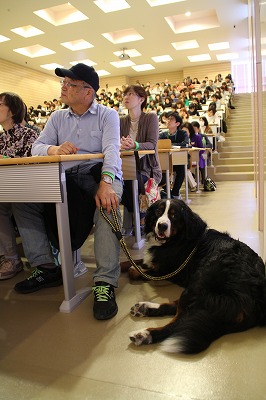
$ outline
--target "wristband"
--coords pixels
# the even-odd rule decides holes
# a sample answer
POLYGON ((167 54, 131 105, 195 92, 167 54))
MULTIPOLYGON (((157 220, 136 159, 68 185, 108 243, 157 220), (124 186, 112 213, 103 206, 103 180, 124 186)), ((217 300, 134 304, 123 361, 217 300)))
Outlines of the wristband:
POLYGON ((136 140, 135 143, 136 147, 135 150, 139 150, 139 144, 136 140))

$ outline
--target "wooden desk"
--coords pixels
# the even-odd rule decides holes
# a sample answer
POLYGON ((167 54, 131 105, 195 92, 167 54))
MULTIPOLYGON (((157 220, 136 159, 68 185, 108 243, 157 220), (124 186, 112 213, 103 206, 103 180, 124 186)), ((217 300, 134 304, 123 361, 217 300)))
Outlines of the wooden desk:
POLYGON ((75 291, 73 267, 73 259, 71 247, 69 224, 67 199, 66 180, 65 171, 85 160, 92 159, 102 159, 104 154, 82 154, 80 155, 58 156, 46 156, 0 159, 0 202, 18 202, 55 203, 58 229, 60 253, 62 264, 62 272, 65 298, 60 307, 61 312, 69 313, 75 308, 88 296, 91 291, 89 287, 84 288, 78 291, 75 291))
MULTIPOLYGON (((59 248, 61 257, 64 292, 65 299, 60 306, 59 311, 69 313, 74 309, 89 295, 91 290, 89 287, 76 291, 74 283, 73 262, 73 256, 71 248, 67 199, 66 178, 65 171, 70 168, 90 159, 103 159, 104 155, 100 154, 59 155, 53 156, 38 156, 15 158, 6 158, 0 159, 0 202, 18 202, 55 203, 59 240, 59 248)), ((145 242, 141 239, 140 228, 138 194, 138 188, 135 159, 133 150, 125 152, 121 152, 122 164, 124 171, 124 179, 133 180, 134 208, 136 248, 141 248, 145 242)), ((154 151, 139 151, 140 156, 147 154, 154 154, 154 151)), ((76 260, 79 264, 79 255, 76 260)))
POLYGON ((199 191, 199 151, 204 149, 200 148, 193 147, 191 148, 177 148, 165 149, 159 148, 158 151, 161 166, 162 170, 166 172, 166 189, 168 198, 170 198, 170 169, 172 165, 184 165, 185 171, 185 200, 187 204, 191 201, 188 198, 188 182, 187 175, 188 153, 192 154, 192 160, 197 163, 197 186, 199 191))

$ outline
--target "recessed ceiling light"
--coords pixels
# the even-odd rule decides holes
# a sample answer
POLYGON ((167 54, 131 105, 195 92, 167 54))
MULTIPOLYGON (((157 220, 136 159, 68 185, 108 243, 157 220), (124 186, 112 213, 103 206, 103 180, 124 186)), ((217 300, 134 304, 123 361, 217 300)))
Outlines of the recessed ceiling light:
POLYGON ((55 54, 55 51, 52 50, 40 45, 35 45, 31 46, 22 48, 13 49, 13 51, 28 57, 33 58, 44 56, 48 55, 55 54))
POLYGON ((158 63, 171 61, 173 60, 171 56, 169 55, 161 55, 163 56, 159 56, 151 57, 154 62, 158 63))
POLYGON ((128 29, 117 31, 107 33, 103 33, 102 36, 103 36, 108 40, 114 44, 118 44, 130 42, 140 40, 144 39, 143 38, 136 30, 132 28, 133 29, 128 29))
POLYGON ((185 0, 146 0, 148 4, 152 7, 163 5, 171 4, 173 3, 177 3, 183 1, 187 1, 185 0))
POLYGON ((144 64, 140 65, 132 66, 132 67, 135 71, 139 72, 155 69, 155 67, 150 64, 144 64))
POLYGON ((72 51, 82 50, 90 48, 91 48, 95 47, 90 43, 82 39, 78 39, 80 40, 74 40, 69 42, 59 43, 63 46, 67 48, 72 51))
POLYGON ((230 42, 222 42, 218 43, 208 44, 209 49, 212 51, 214 51, 226 49, 230 48, 229 43, 230 42))
POLYGON ((104 76, 110 75, 110 72, 109 72, 105 70, 98 70, 96 71, 99 77, 104 76))
POLYGON ((216 55, 217 60, 221 61, 230 60, 238 59, 239 57, 238 53, 226 53, 222 54, 216 55))
POLYGON ((69 3, 65 3, 60 5, 48 8, 35 11, 34 12, 36 15, 55 26, 59 26, 72 23, 77 22, 88 19, 88 17, 84 14, 78 10, 69 3))
POLYGON ((89 59, 84 59, 82 60, 74 61, 70 62, 71 65, 75 65, 79 63, 81 63, 85 64, 89 66, 93 66, 98 64, 93 61, 89 59))
POLYGON ((135 63, 130 60, 122 60, 120 61, 110 62, 110 64, 117 68, 129 67, 135 65, 135 63))
POLYGON ((164 17, 166 21, 175 34, 198 31, 207 29, 216 28, 220 26, 217 15, 215 10, 202 10, 204 11, 199 11, 191 13, 191 15, 189 19, 184 18, 184 14, 175 15, 166 17, 164 17))
POLYGON ((124 0, 96 0, 98 1, 94 1, 94 2, 100 9, 106 13, 113 12, 125 9, 130 8, 130 5, 124 0))
POLYGON ((0 35, 0 43, 3 42, 10 40, 10 38, 8 38, 2 35, 0 35))
POLYGON ((203 54, 199 55, 191 56, 186 57, 188 58, 190 62, 194 62, 205 61, 211 60, 211 58, 209 54, 203 54))
POLYGON ((187 17, 191 16, 191 12, 189 11, 188 10, 185 14, 186 18, 187 17))
POLYGON ((177 50, 183 50, 195 48, 198 48, 199 46, 198 42, 195 40, 190 40, 186 41, 182 41, 173 43, 171 43, 173 47, 177 50))
POLYGON ((26 38, 31 37, 38 36, 36 35, 44 34, 44 32, 33 26, 29 25, 27 26, 11 29, 11 31, 21 36, 26 38))
POLYGON ((55 70, 57 68, 62 68, 65 66, 55 63, 49 63, 51 64, 47 64, 41 65, 39 66, 47 70, 55 70))

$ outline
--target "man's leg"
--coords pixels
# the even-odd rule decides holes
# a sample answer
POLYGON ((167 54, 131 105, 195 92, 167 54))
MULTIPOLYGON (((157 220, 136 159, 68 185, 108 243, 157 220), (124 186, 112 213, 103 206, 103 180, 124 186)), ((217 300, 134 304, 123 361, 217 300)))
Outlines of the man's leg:
MULTIPOLYGON (((95 298, 93 311, 95 319, 103 320, 111 318, 117 313, 118 309, 115 299, 114 288, 118 287, 118 280, 120 273, 120 265, 119 261, 120 251, 120 244, 118 239, 113 232, 111 227, 97 209, 95 213, 94 223, 95 221, 94 248, 96 263, 96 270, 93 275, 95 285, 93 289, 95 298)), ((112 186, 120 201, 122 193, 122 182, 115 180, 112 186)), ((119 223, 121 229, 122 224, 120 210, 119 208, 116 210, 119 223)), ((113 220, 111 213, 108 217, 112 222, 113 220)))
POLYGON ((176 175, 174 183, 172 190, 172 195, 176 197, 180 196, 180 190, 184 180, 185 176, 185 167, 182 165, 176 165, 178 166, 174 166, 174 170, 176 173, 176 175))
POLYGON ((56 266, 51 250, 45 227, 43 214, 44 206, 40 203, 17 203, 12 206, 15 218, 21 237, 25 255, 32 267, 35 267, 31 276, 27 279, 15 285, 15 290, 21 293, 30 293, 48 287, 58 286, 62 284, 62 276, 61 269, 56 266))

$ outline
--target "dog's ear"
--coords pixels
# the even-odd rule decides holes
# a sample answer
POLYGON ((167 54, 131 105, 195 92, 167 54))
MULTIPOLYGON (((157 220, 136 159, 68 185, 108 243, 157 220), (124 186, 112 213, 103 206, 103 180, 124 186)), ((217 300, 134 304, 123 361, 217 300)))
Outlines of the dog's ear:
POLYGON ((192 240, 198 238, 206 228, 207 224, 202 220, 200 216, 191 210, 184 202, 181 208, 181 211, 184 223, 184 227, 186 234, 186 239, 188 240, 192 240))

